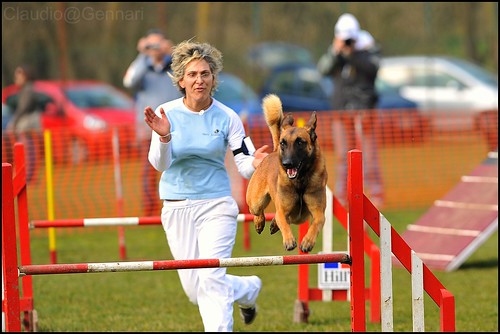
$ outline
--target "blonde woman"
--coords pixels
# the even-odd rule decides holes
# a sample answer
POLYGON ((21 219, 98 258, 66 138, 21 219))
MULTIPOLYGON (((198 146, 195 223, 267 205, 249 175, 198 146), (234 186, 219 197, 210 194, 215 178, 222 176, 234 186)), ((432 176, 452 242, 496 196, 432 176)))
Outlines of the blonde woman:
MULTIPOLYGON (((159 186, 159 194, 163 202, 161 218, 171 253, 176 260, 185 259, 230 258, 235 241, 239 208, 231 195, 230 180, 224 164, 227 148, 232 151, 239 174, 249 179, 256 167, 266 155, 267 144, 251 154, 245 144, 245 134, 243 124, 237 113, 212 97, 218 83, 218 75, 222 68, 222 54, 214 47, 206 43, 185 41, 175 46, 172 56, 172 79, 184 97, 160 105, 155 111, 149 107, 144 110, 145 121, 153 131, 148 158, 152 166, 162 173, 159 186)), ((206 269, 183 269, 178 271, 182 286, 190 301, 198 306, 206 332, 233 331, 233 303, 238 303, 243 321, 249 325, 256 317, 256 302, 262 283, 258 276, 237 276, 226 274, 226 268, 210 268, 206 269)))

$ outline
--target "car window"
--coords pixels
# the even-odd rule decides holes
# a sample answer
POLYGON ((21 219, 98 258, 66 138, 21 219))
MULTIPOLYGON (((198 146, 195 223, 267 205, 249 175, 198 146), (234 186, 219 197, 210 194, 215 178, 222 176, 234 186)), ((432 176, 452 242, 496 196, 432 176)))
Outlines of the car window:
POLYGON ((435 67, 423 66, 425 67, 416 66, 412 67, 408 66, 400 66, 396 65, 394 66, 385 66, 379 70, 379 77, 389 85, 395 87, 409 86, 420 87, 432 87, 436 88, 454 87, 459 88, 464 86, 464 84, 451 75, 434 68, 435 67))
POLYGON ((466 71, 479 80, 486 84, 494 87, 498 87, 498 81, 496 77, 492 74, 488 72, 482 68, 472 63, 466 62, 458 59, 451 58, 448 60, 457 65, 466 71))
MULTIPOLYGON (((35 98, 37 102, 36 106, 37 104, 36 110, 43 112, 45 110, 47 103, 52 102, 54 102, 52 98, 46 94, 39 92, 35 92, 35 98)), ((19 94, 15 94, 11 95, 6 98, 6 103, 7 107, 14 111, 17 109, 18 102, 19 98, 19 94)))
POLYGON ((6 100, 6 104, 11 110, 15 110, 17 108, 18 100, 18 94, 14 94, 12 95, 7 97, 6 100))
POLYGON ((284 71, 275 75, 269 87, 269 91, 278 94, 293 94, 295 91, 294 87, 295 75, 293 72, 288 71, 284 71))
POLYGON ((253 92, 242 82, 229 76, 223 75, 225 76, 220 76, 219 80, 220 80, 218 88, 214 95, 215 99, 222 101, 222 102, 236 100, 242 100, 244 101, 258 98, 254 92, 253 92))
POLYGON ((409 82, 410 85, 415 86, 421 86, 433 88, 446 87, 463 87, 464 85, 459 81, 452 76, 446 73, 436 70, 430 70, 426 68, 415 69, 415 70, 411 80, 409 82))
POLYGON ((234 85, 228 84, 220 84, 214 96, 216 99, 221 101, 236 100, 243 98, 241 90, 241 88, 234 85))
POLYGON ((394 86, 390 84, 379 76, 378 76, 375 82, 376 89, 379 94, 396 94, 398 91, 397 87, 394 86))
POLYGON ((320 73, 316 69, 308 68, 304 68, 297 71, 297 77, 298 83, 302 85, 299 90, 304 96, 314 98, 326 98, 327 94, 323 88, 322 83, 322 77, 320 73))
POLYGON ((393 87, 399 87, 409 85, 412 79, 411 71, 408 67, 395 65, 391 66, 387 65, 380 68, 378 72, 378 78, 379 78, 389 85, 393 87))
POLYGON ((318 81, 314 81, 304 80, 306 81, 302 81, 302 91, 304 96, 314 98, 326 98, 327 96, 326 92, 323 89, 320 82, 318 81))
POLYGON ((91 86, 86 87, 70 88, 65 89, 65 94, 72 103, 79 107, 84 109, 93 108, 106 108, 129 109, 133 110, 133 103, 117 92, 108 87, 100 86, 97 87, 91 86))

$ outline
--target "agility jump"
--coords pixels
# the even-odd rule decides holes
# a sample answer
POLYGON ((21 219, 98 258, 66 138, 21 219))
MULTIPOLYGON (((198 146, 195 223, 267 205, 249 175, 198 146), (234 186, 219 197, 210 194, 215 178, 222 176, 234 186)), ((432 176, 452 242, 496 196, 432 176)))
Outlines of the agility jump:
MULTIPOLYGON (((30 229, 38 228, 46 228, 55 227, 59 228, 68 227, 85 227, 108 226, 116 226, 161 225, 161 220, 160 216, 151 216, 147 217, 125 217, 103 218, 93 218, 71 219, 49 220, 32 220, 29 224, 30 229)), ((253 221, 253 214, 240 213, 237 217, 237 222, 253 221)), ((267 220, 271 220, 274 216, 274 213, 269 213, 265 215, 267 220)))
MULTIPOLYGON (((348 193, 349 209, 348 216, 349 254, 325 254, 311 255, 305 254, 286 257, 264 257, 257 260, 224 259, 234 267, 233 261, 240 261, 249 266, 258 265, 254 262, 264 261, 269 265, 300 264, 300 258, 311 260, 309 256, 318 261, 334 260, 338 262, 351 263, 350 297, 351 307, 351 331, 366 331, 365 315, 364 241, 363 234, 365 221, 381 239, 381 256, 382 260, 381 281, 384 295, 382 309, 382 330, 392 330, 392 290, 392 279, 389 274, 391 269, 391 252, 412 275, 412 288, 414 304, 413 320, 415 332, 423 330, 423 313, 420 309, 419 300, 423 300, 424 289, 440 308, 441 331, 455 331, 455 304, 453 295, 443 286, 426 266, 416 256, 406 243, 388 223, 363 193, 362 167, 361 150, 351 150, 348 155, 349 174, 348 179, 348 193), (335 255, 331 258, 323 258, 319 255, 335 255)), ((11 164, 2 163, 2 207, 2 241, 4 288, 3 310, 5 314, 6 331, 21 331, 20 312, 26 312, 30 299, 32 311, 32 294, 21 299, 19 295, 19 278, 30 278, 38 268, 38 274, 44 274, 51 270, 60 271, 62 267, 54 267, 50 269, 45 265, 31 265, 29 256, 21 256, 21 266, 18 266, 14 200, 15 196, 22 195, 25 188, 25 171, 23 165, 20 172, 13 180, 11 164)), ((80 264, 80 268, 70 270, 84 270, 88 273, 93 264, 80 264)), ((117 272, 117 263, 104 265, 109 272, 117 272)), ((24 230, 28 231, 27 213, 20 215, 25 224, 24 230)), ((212 266, 221 266, 221 259, 216 259, 212 266)), ((145 261, 151 266, 162 261, 145 261)), ((20 231, 20 238, 27 233, 20 231)), ((139 268, 139 270, 156 270, 139 268)), ((20 240, 21 249, 24 243, 20 240)), ((100 271, 104 269, 101 263, 100 271)))
POLYGON ((194 269, 201 268, 236 267, 286 265, 328 263, 337 262, 350 264, 352 259, 346 254, 306 254, 302 255, 274 256, 209 259, 177 260, 147 261, 123 262, 65 264, 29 265, 19 267, 19 276, 30 275, 53 274, 92 273, 115 272, 145 271, 160 270, 194 269))

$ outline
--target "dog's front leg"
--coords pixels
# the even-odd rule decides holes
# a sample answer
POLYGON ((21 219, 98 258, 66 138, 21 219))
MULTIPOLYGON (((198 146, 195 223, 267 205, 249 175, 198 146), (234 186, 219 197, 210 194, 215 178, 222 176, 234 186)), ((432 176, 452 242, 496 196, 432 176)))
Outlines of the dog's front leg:
POLYGON ((310 225, 306 234, 303 238, 300 247, 301 251, 306 253, 310 252, 313 248, 315 244, 317 238, 324 225, 325 219, 324 211, 319 211, 312 214, 312 223, 310 225))
POLYGON ((284 248, 288 251, 290 251, 296 248, 297 247, 297 243, 294 237, 291 229, 282 210, 280 208, 276 208, 275 221, 275 222, 282 234, 284 248))
POLYGON ((262 234, 260 233, 264 230, 265 224, 265 216, 264 212, 260 212, 262 213, 255 215, 254 213, 254 226, 258 234, 262 234))
POLYGON ((270 225, 270 231, 271 235, 275 234, 278 230, 279 232, 279 227, 277 223, 276 224, 276 220, 277 219, 273 218, 270 225))

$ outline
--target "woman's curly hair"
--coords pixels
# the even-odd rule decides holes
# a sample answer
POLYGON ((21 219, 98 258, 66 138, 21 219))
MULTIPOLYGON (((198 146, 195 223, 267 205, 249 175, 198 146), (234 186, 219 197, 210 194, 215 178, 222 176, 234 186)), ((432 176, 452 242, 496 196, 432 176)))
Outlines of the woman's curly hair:
POLYGON ((172 73, 169 73, 175 86, 185 95, 185 89, 179 86, 179 82, 184 76, 187 64, 194 60, 204 59, 209 65, 211 72, 214 77, 214 82, 210 94, 213 95, 218 85, 218 73, 223 69, 222 60, 222 54, 218 49, 207 43, 202 43, 194 42, 190 40, 186 40, 173 47, 171 70, 172 68, 172 73))

